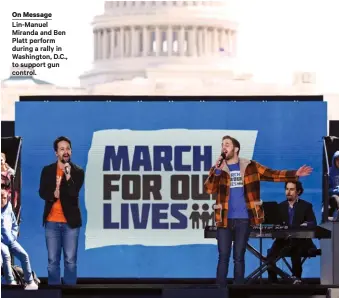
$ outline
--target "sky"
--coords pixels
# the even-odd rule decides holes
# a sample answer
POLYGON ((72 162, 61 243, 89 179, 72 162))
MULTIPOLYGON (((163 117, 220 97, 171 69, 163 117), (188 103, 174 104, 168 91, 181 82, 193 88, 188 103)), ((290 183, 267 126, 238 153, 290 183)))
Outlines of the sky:
MULTIPOLYGON (((317 82, 325 92, 339 92, 339 80, 337 79, 339 67, 339 18, 335 16, 339 8, 339 0, 227 0, 230 5, 230 10, 235 19, 239 22, 238 49, 238 62, 243 70, 255 73, 254 80, 262 82, 291 83, 291 74, 295 71, 305 71, 316 72, 317 82)), ((8 78, 12 61, 12 13, 25 11, 32 12, 44 12, 53 14, 53 19, 48 26, 52 29, 65 30, 67 35, 57 37, 57 45, 63 47, 63 53, 69 59, 61 62, 60 68, 46 69, 39 69, 37 77, 62 86, 79 86, 79 75, 92 68, 93 48, 92 22, 95 15, 103 14, 104 8, 104 0, 89 0, 85 1, 73 0, 44 1, 40 0, 12 0, 6 2, 6 6, 2 5, 0 12, 1 34, 0 79, 8 78)))

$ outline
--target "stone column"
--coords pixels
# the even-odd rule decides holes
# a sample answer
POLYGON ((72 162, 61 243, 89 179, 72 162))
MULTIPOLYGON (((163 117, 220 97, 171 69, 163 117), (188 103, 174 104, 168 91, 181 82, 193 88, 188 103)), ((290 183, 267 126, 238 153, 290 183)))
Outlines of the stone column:
POLYGON ((93 31, 94 47, 94 61, 97 60, 98 54, 97 36, 98 36, 96 29, 95 31, 93 31))
POLYGON ((167 54, 168 56, 172 56, 173 46, 173 31, 171 26, 169 26, 167 30, 166 39, 167 37, 167 54))
POLYGON ((237 33, 238 32, 234 31, 232 33, 232 55, 234 58, 237 54, 237 33))
POLYGON ((185 46, 184 48, 185 42, 185 28, 182 26, 181 25, 179 32, 179 56, 184 56, 185 52, 185 46))
POLYGON ((231 56, 232 54, 232 43, 231 34, 231 30, 228 29, 226 34, 227 48, 228 55, 231 56))
POLYGON ((136 33, 135 28, 133 25, 131 28, 131 57, 135 57, 136 55, 136 33))
POLYGON ((220 32, 219 38, 220 42, 220 47, 223 48, 225 56, 227 54, 226 43, 226 39, 225 30, 223 27, 220 32))
POLYGON ((156 46, 155 51, 155 56, 159 56, 162 49, 162 45, 161 36, 160 37, 161 33, 161 32, 158 26, 156 26, 155 29, 155 42, 156 46))
POLYGON ((202 28, 199 28, 197 32, 198 32, 198 34, 197 51, 199 56, 203 56, 203 32, 202 28))
POLYGON ((215 28, 214 27, 212 35, 213 40, 212 53, 213 55, 217 55, 219 52, 220 48, 218 36, 218 30, 219 29, 215 28))
POLYGON ((106 28, 104 28, 103 31, 103 49, 102 54, 103 52, 102 57, 105 61, 106 60, 108 56, 108 32, 106 28))
POLYGON ((140 32, 139 28, 135 28, 134 31, 134 41, 135 39, 134 49, 135 57, 138 57, 140 54, 140 32))
POLYGON ((120 39, 119 41, 120 57, 123 58, 124 56, 124 34, 125 36, 124 28, 122 27, 120 27, 120 37, 119 35, 120 39))
POLYGON ((112 60, 115 56, 115 29, 114 26, 111 30, 111 50, 110 57, 112 60))
POLYGON ((196 56, 197 54, 197 28, 195 27, 194 26, 191 30, 190 34, 191 38, 190 37, 191 41, 190 41, 191 43, 190 47, 191 51, 191 56, 196 56))
POLYGON ((102 59, 102 31, 100 28, 97 32, 97 46, 98 54, 97 59, 100 60, 102 59))
POLYGON ((203 52, 205 56, 207 55, 208 51, 208 34, 207 27, 205 27, 202 29, 203 41, 203 52))
POLYGON ((125 32, 125 51, 124 53, 125 57, 130 57, 131 53, 130 48, 131 50, 131 36, 130 32, 131 33, 130 29, 126 29, 125 32))
POLYGON ((148 29, 146 26, 142 28, 143 32, 143 36, 142 34, 143 40, 143 55, 144 57, 148 56, 149 46, 148 29))

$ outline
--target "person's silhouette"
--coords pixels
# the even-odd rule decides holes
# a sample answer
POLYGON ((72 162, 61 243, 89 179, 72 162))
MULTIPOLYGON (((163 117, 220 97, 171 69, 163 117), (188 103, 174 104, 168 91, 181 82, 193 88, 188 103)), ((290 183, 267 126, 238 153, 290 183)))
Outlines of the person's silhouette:
POLYGON ((212 211, 210 216, 210 220, 212 220, 212 226, 215 226, 215 213, 216 212, 212 211))
POLYGON ((199 205, 197 204, 193 204, 192 207, 193 210, 191 214, 189 219, 192 221, 192 229, 199 229, 199 224, 201 217, 200 212, 196 210, 199 210, 199 205))
POLYGON ((205 203, 205 204, 202 205, 203 212, 202 212, 201 216, 202 224, 203 228, 204 228, 209 225, 209 224, 211 217, 210 212, 208 212, 209 208, 209 205, 205 203))

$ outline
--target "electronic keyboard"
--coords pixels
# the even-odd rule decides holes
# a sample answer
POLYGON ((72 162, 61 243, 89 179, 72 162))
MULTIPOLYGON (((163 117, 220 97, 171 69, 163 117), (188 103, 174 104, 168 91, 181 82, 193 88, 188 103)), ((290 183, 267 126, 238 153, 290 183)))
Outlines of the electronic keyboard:
MULTIPOLYGON (((288 226, 276 225, 259 225, 251 227, 250 238, 259 238, 286 239, 290 238, 301 239, 331 239, 331 231, 319 226, 313 227, 307 227, 289 228, 288 226)), ((217 230, 217 226, 207 226, 204 231, 204 238, 216 238, 217 230)))

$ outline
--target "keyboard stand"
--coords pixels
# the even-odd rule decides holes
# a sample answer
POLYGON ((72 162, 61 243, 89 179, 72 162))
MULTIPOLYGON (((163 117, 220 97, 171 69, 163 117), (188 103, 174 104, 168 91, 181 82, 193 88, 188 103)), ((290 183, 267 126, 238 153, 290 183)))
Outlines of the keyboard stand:
POLYGON ((260 224, 259 229, 259 251, 257 251, 254 247, 247 243, 247 250, 249 251, 256 257, 260 260, 260 265, 258 268, 261 270, 259 271, 260 277, 260 284, 262 284, 262 276, 265 271, 262 270, 263 266, 263 262, 266 261, 266 257, 263 256, 263 251, 262 253, 263 247, 262 226, 262 224, 260 224))
POLYGON ((262 274, 268 270, 270 268, 283 278, 284 280, 291 281, 291 275, 290 275, 281 269, 276 266, 276 263, 281 259, 282 259, 286 252, 287 251, 288 251, 290 247, 288 246, 283 248, 275 259, 269 259, 266 257, 262 255, 262 243, 263 239, 262 237, 259 239, 261 244, 260 247, 260 252, 255 249, 254 247, 249 244, 247 244, 247 250, 260 260, 260 266, 249 275, 245 280, 245 284, 253 284, 259 277, 260 279, 260 283, 262 283, 262 274))
MULTIPOLYGON (((262 225, 261 223, 259 227, 260 229, 259 239, 259 243, 260 259, 260 268, 262 268, 263 260, 263 256, 262 249, 263 251, 262 242, 263 241, 262 234, 262 225)), ((262 270, 260 270, 260 284, 262 284, 262 274, 263 274, 262 270)))

